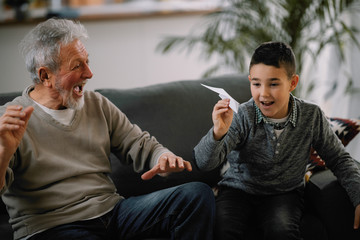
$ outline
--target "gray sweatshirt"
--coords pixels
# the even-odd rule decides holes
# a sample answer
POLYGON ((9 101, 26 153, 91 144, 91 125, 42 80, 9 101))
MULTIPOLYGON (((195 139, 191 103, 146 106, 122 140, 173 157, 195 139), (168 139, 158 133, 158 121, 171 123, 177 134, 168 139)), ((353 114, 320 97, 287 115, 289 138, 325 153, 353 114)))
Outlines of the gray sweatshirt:
POLYGON ((3 200, 7 207, 14 233, 14 238, 18 239, 36 232, 62 224, 80 220, 90 219, 101 215, 111 210, 122 197, 116 193, 116 189, 109 176, 111 169, 109 158, 110 151, 114 153, 125 163, 132 163, 136 172, 154 166, 160 155, 168 151, 146 132, 141 131, 139 127, 130 123, 126 116, 114 105, 102 95, 92 92, 85 92, 84 96, 85 104, 81 110, 76 111, 70 125, 64 125, 58 122, 45 112, 29 97, 28 93, 31 88, 27 88, 22 96, 0 108, 0 114, 3 114, 7 105, 19 104, 25 107, 30 105, 34 107, 27 129, 18 149, 12 159, 7 170, 6 187, 1 191, 3 200))
POLYGON ((304 176, 310 155, 310 147, 314 148, 338 178, 348 194, 354 206, 360 204, 360 172, 354 161, 345 150, 342 144, 331 128, 324 114, 318 106, 291 96, 292 109, 284 130, 277 139, 273 125, 266 121, 252 99, 240 105, 238 113, 234 115, 230 129, 220 141, 216 141, 213 137, 213 128, 203 137, 194 150, 194 154, 197 166, 203 170, 212 170, 227 160, 230 166, 219 183, 220 186, 226 186, 242 190, 248 193, 261 195, 274 194, 290 191, 304 185, 304 176))

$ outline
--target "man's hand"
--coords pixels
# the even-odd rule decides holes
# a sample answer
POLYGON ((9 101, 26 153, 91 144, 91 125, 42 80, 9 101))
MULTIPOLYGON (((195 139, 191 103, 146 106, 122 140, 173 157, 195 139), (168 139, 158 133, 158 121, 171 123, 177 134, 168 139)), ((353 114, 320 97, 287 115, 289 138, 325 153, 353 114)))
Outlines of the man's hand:
POLYGON ((230 127, 232 121, 233 115, 233 110, 229 107, 230 101, 230 99, 222 99, 224 100, 219 100, 217 104, 215 105, 213 109, 212 116, 214 127, 213 133, 214 135, 215 140, 219 140, 226 134, 230 127))
POLYGON ((4 180, 6 169, 12 156, 15 152, 24 134, 29 120, 32 113, 34 109, 30 106, 23 110, 22 106, 8 106, 4 114, 0 118, 0 190, 4 185, 4 180))
POLYGON ((4 114, 0 118, 0 152, 5 149, 13 154, 18 146, 24 134, 29 120, 32 113, 34 109, 30 106, 23 110, 21 106, 8 106, 4 114))
POLYGON ((360 225, 360 204, 358 205, 357 206, 355 210, 355 214, 354 225, 354 229, 359 229, 360 225))
POLYGON ((180 172, 186 169, 188 171, 192 171, 192 167, 190 162, 183 160, 182 158, 175 155, 173 153, 167 152, 168 153, 163 153, 160 157, 157 165, 156 165, 151 169, 143 174, 141 177, 144 180, 149 180, 158 174, 164 174, 172 172, 180 172))

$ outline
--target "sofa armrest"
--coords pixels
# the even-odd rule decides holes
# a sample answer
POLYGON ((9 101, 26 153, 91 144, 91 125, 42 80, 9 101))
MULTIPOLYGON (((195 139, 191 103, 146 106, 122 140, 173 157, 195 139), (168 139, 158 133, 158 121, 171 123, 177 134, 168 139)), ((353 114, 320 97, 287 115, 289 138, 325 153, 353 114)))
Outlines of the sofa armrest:
POLYGON ((354 208, 346 192, 337 180, 337 179, 330 170, 325 170, 316 173, 311 177, 305 189, 305 203, 308 209, 309 209, 322 221, 326 228, 329 239, 360 239, 360 230, 353 230, 354 216, 354 208))

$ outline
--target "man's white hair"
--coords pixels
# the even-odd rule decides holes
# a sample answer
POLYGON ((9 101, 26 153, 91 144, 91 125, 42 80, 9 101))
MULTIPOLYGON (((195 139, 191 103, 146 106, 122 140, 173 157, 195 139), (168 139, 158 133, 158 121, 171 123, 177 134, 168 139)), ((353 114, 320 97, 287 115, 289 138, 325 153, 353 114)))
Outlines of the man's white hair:
POLYGON ((50 71, 55 72, 58 70, 61 63, 59 58, 61 46, 66 45, 77 39, 81 40, 89 38, 87 32, 84 26, 80 23, 75 21, 64 19, 57 19, 53 18, 39 24, 27 34, 20 44, 20 49, 25 61, 26 66, 31 75, 31 78, 35 84, 40 83, 40 80, 37 72, 39 67, 46 67, 50 69, 50 71))

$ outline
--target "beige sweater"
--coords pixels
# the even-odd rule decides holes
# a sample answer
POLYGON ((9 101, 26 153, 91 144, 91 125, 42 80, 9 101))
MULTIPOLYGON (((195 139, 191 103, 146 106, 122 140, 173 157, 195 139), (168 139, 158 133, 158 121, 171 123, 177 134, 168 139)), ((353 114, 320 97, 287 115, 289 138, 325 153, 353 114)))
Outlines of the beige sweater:
MULTIPOLYGON (((23 96, 17 98, 9 104, 19 104, 25 107, 31 105, 35 108, 30 120, 27 130, 17 151, 10 163, 7 173, 6 187, 1 191, 3 200, 7 206, 10 217, 10 222, 14 230, 14 238, 18 239, 36 232, 62 224, 80 220, 90 219, 110 211, 122 197, 116 193, 116 189, 109 176, 111 170, 110 163, 108 159, 110 152, 114 153, 124 162, 133 164, 135 171, 140 171, 147 167, 154 166, 160 155, 168 150, 161 145, 146 132, 141 131, 139 127, 130 123, 126 116, 109 101, 98 93, 90 92, 85 92, 85 104, 82 110, 76 111, 69 126, 63 125, 46 113, 29 98, 28 93, 31 87, 24 91, 23 96)), ((0 107, 0 114, 4 114, 5 106, 0 107)))

